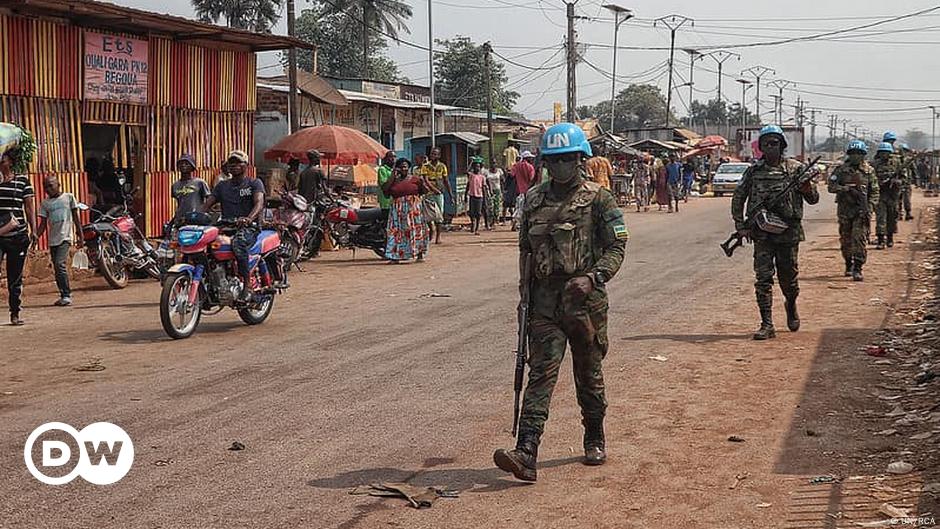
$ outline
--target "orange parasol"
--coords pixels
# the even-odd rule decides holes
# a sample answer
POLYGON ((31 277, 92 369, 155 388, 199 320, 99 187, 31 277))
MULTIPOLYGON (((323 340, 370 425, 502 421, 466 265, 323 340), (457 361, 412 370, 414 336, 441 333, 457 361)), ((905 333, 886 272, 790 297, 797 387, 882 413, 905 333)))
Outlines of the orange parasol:
POLYGON ((388 149, 367 135, 357 130, 345 127, 332 125, 321 125, 300 130, 283 138, 264 153, 265 159, 286 161, 292 156, 307 162, 306 153, 311 150, 319 151, 323 160, 331 165, 340 164, 353 165, 359 163, 373 163, 384 155, 388 149))

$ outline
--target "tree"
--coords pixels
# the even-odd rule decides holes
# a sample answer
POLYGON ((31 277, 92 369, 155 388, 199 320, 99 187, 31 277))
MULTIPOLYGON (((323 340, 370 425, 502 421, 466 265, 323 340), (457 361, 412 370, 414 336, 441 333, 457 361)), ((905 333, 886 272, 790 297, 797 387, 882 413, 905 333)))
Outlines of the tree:
MULTIPOLYGON (((589 105, 583 105, 576 107, 575 112, 576 116, 580 119, 588 119, 596 117, 596 107, 589 105)), ((609 107, 609 99, 607 103, 609 107)), ((609 120, 609 114, 608 117, 609 120)))
MULTIPOLYGON (((376 47, 370 44, 370 40, 383 39, 385 34, 397 43, 400 32, 411 33, 405 22, 413 16, 412 8, 406 3, 400 0, 338 0, 334 2, 330 0, 320 0, 325 13, 338 14, 344 14, 351 17, 359 22, 358 34, 360 39, 361 60, 359 62, 361 68, 360 77, 367 79, 371 78, 375 74, 371 68, 370 53, 376 47)), ((354 48, 349 46, 346 51, 348 53, 354 48)))
MULTIPOLYGON (((704 104, 698 101, 693 101, 690 110, 691 124, 688 116, 681 120, 684 125, 691 128, 696 126, 707 127, 723 126, 727 123, 733 127, 741 125, 741 103, 733 103, 729 106, 723 101, 711 100, 704 104)), ((755 126, 761 123, 755 114, 745 108, 745 121, 747 126, 755 126)))
MULTIPOLYGON (((326 76, 343 78, 360 77, 363 71, 371 72, 370 78, 379 81, 400 81, 401 76, 397 65, 384 54, 389 44, 383 36, 373 36, 368 43, 369 48, 367 69, 362 67, 362 54, 348 52, 352 49, 356 49, 361 43, 358 37, 362 26, 358 20, 344 13, 334 13, 331 6, 319 5, 311 9, 304 10, 296 22, 296 37, 317 46, 318 73, 326 76)), ((298 67, 313 73, 313 63, 312 54, 300 53, 298 57, 298 67)), ((282 57, 282 62, 286 65, 286 53, 282 57)))
MULTIPOLYGON (((657 127, 664 125, 666 114, 666 100, 659 88, 655 86, 646 84, 632 84, 618 93, 615 102, 615 130, 649 127, 657 127)), ((593 106, 593 115, 603 124, 610 124, 611 100, 605 100, 593 106)), ((670 121, 676 122, 675 116, 670 121)))
POLYGON ((915 128, 906 131, 903 138, 909 145, 912 150, 926 150, 931 148, 929 136, 924 132, 915 128))
MULTIPOLYGON (((436 98, 445 104, 477 109, 486 109, 486 73, 483 46, 473 43, 469 37, 458 36, 454 39, 436 40, 439 52, 434 61, 436 98)), ((508 113, 520 95, 516 92, 505 88, 508 78, 503 64, 491 59, 490 70, 493 106, 495 112, 508 113)))
POLYGON ((201 22, 217 23, 223 18, 228 27, 248 30, 261 33, 269 33, 280 17, 283 0, 190 0, 201 22))

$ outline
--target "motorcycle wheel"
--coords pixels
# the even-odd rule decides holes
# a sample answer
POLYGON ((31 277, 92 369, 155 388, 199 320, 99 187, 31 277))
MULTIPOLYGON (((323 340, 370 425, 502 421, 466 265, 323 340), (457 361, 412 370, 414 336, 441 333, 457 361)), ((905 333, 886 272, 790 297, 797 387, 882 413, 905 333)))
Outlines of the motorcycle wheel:
POLYGON ((187 308, 189 291, 192 283, 191 277, 186 274, 172 274, 167 276, 162 288, 160 304, 160 314, 162 326, 167 335, 174 339, 184 339, 189 337, 195 332, 201 317, 202 309, 201 300, 197 299, 193 307, 187 308))
POLYGON ((268 295, 265 300, 256 307, 250 308, 239 309, 238 313, 243 322, 249 325, 257 325, 263 323, 269 316, 273 308, 274 295, 268 295))
POLYGON ((114 289, 122 289, 126 287, 128 283, 128 275, 127 271, 123 265, 116 260, 116 252, 113 245, 113 241, 106 239, 101 239, 99 246, 99 253, 98 268, 102 275, 110 286, 114 289))
POLYGON ((289 268, 293 264, 298 262, 300 258, 301 248, 299 243, 289 234, 284 234, 279 252, 284 261, 285 268, 289 268))
POLYGON ((385 248, 371 247, 372 251, 380 258, 384 260, 385 258, 386 260, 385 248))

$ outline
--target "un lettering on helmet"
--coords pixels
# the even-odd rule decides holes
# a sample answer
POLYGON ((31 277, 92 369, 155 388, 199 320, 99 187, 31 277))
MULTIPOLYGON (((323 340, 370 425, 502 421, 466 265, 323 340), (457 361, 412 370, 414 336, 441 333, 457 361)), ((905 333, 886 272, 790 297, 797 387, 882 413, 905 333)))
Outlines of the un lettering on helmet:
POLYGON ((569 136, 565 133, 557 133, 550 135, 547 139, 547 146, 553 149, 567 147, 571 146, 571 141, 569 136))

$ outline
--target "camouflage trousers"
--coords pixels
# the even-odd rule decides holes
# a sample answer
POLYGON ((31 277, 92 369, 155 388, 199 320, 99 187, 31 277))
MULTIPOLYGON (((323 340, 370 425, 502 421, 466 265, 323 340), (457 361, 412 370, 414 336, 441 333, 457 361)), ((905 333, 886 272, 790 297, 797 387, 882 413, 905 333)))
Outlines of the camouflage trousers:
POLYGON ((881 195, 876 212, 876 235, 882 237, 889 234, 894 235, 897 231, 898 209, 899 196, 881 195))
POLYGON ((898 210, 898 219, 902 220, 905 216, 909 217, 912 215, 911 202, 911 198, 912 188, 910 184, 907 184, 902 187, 898 210))
POLYGON ((595 290, 588 297, 583 307, 577 310, 555 310, 555 317, 548 317, 534 308, 530 321, 528 366, 529 374, 522 407, 519 432, 520 436, 541 436, 549 413, 550 402, 567 346, 570 344, 577 398, 584 419, 603 419, 607 405, 602 367, 602 362, 608 350, 607 325, 608 295, 602 290, 595 290))
POLYGON ((870 222, 868 216, 858 215, 852 216, 840 216, 838 220, 841 251, 843 257, 846 264, 849 264, 853 259, 860 264, 864 264, 867 259, 867 249, 870 233, 870 222))
POLYGON ((786 298, 796 298, 799 294, 798 274, 799 276, 798 258, 799 244, 777 244, 755 239, 753 263, 756 278, 755 291, 757 303, 760 309, 771 309, 773 305, 773 288, 775 272, 778 277, 781 289, 786 298))

